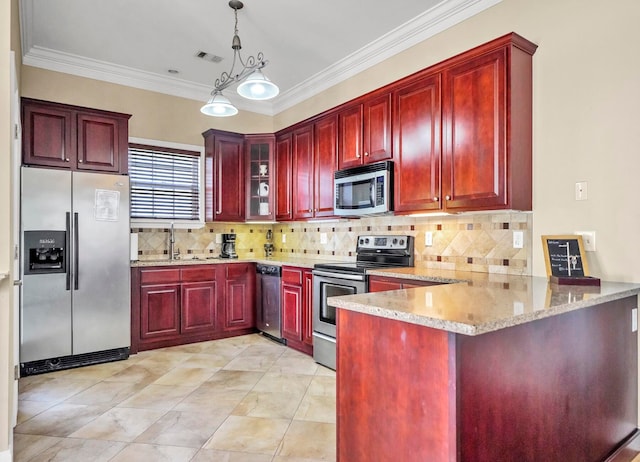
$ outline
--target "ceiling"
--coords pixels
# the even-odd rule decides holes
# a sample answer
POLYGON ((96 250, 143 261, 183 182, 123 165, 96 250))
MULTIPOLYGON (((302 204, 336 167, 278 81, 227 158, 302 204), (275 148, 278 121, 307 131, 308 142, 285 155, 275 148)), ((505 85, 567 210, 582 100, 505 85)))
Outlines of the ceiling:
MULTIPOLYGON (((157 0, 153 1, 109 0, 20 0, 23 64, 197 100, 206 102, 215 80, 222 72, 230 70, 233 54, 231 47, 234 23, 234 11, 225 0, 157 0), (224 58, 217 64, 194 57, 199 50, 224 58), (169 74, 169 69, 177 70, 178 74, 169 74)), ((244 8, 238 10, 238 34, 241 39, 243 60, 262 51, 269 62, 264 73, 280 87, 280 95, 269 102, 247 102, 235 94, 234 87, 224 92, 240 109, 273 115, 376 64, 381 61, 501 1, 495 0, 319 0, 244 0, 244 8)))

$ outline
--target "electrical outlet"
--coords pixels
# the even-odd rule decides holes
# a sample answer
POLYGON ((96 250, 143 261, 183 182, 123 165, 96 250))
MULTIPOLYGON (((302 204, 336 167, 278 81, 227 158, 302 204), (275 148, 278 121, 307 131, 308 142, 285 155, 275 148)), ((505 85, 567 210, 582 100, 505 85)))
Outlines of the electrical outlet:
POLYGON ((588 196, 587 191, 587 184, 586 180, 581 182, 576 182, 575 187, 575 200, 578 201, 587 200, 588 196))
POLYGON ((320 244, 327 244, 328 240, 327 237, 327 233, 320 233, 320 244))
POLYGON ((581 235, 585 251, 592 252, 596 252, 596 235, 595 231, 578 231, 573 234, 581 235))
POLYGON ((524 235, 523 231, 514 231, 513 234, 513 248, 523 248, 524 244, 524 235))
POLYGON ((215 236, 215 243, 220 244, 222 243, 222 234, 216 233, 215 236))
POLYGON ((283 233, 282 236, 282 243, 286 243, 286 234, 283 233))
POLYGON ((426 233, 425 231, 425 246, 429 247, 433 245, 433 234, 431 231, 427 231, 426 233))

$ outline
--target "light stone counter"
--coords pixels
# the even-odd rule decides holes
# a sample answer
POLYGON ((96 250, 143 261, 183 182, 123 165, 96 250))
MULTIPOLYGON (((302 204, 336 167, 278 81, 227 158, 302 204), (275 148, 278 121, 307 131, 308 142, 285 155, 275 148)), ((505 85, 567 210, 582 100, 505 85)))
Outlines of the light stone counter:
POLYGON ((384 276, 429 280, 445 284, 409 289, 328 298, 328 303, 335 307, 466 335, 477 335, 592 306, 640 294, 640 284, 608 282, 603 281, 600 287, 576 286, 561 286, 549 284, 546 278, 424 270, 405 269, 388 271, 378 270, 369 273, 384 276))
POLYGON ((241 258, 235 259, 209 258, 199 257, 195 259, 189 255, 173 261, 165 260, 140 260, 131 262, 131 267, 177 266, 186 265, 209 264, 221 264, 242 262, 268 264, 279 266, 294 266, 306 268, 312 268, 317 263, 332 261, 337 261, 337 258, 332 260, 314 258, 277 256, 272 258, 241 258))

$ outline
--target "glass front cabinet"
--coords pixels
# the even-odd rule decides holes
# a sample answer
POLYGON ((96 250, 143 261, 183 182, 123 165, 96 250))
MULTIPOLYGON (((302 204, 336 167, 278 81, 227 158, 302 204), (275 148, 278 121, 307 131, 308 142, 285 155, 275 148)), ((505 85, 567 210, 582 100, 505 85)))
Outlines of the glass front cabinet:
POLYGON ((247 183, 246 220, 275 221, 275 204, 274 200, 276 192, 275 181, 275 166, 274 157, 275 135, 246 135, 246 161, 247 183))

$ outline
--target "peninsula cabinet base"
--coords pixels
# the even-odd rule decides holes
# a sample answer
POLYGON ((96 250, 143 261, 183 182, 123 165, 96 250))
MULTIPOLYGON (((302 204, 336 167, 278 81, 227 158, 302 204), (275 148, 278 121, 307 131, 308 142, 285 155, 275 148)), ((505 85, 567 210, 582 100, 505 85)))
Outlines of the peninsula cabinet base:
POLYGON ((631 332, 632 309, 637 307, 637 297, 630 297, 476 336, 468 336, 340 309, 337 318, 337 462, 365 461, 442 462, 494 462, 498 461, 561 462, 631 461, 639 451, 638 428, 637 332, 631 332))

